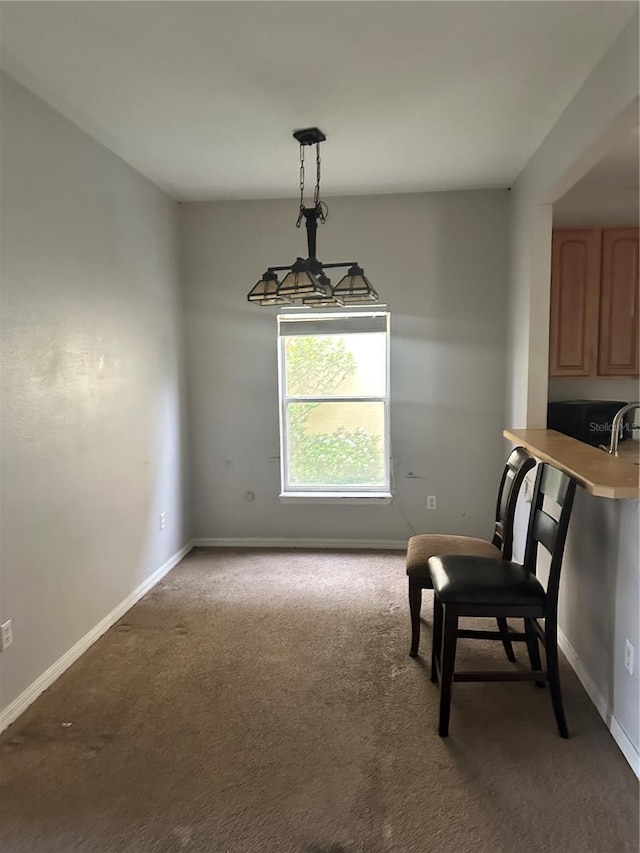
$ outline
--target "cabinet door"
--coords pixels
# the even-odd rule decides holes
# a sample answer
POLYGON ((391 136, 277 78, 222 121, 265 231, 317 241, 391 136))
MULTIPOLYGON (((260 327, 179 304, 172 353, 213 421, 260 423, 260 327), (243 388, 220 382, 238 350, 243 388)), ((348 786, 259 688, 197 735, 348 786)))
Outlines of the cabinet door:
POLYGON ((549 376, 592 376, 596 374, 596 360, 598 341, 598 319, 601 249, 601 229, 557 229, 553 231, 552 249, 549 376))
POLYGON ((639 233, 638 228, 616 228, 603 231, 598 373, 604 376, 635 376, 639 374, 638 337, 638 293, 639 233))

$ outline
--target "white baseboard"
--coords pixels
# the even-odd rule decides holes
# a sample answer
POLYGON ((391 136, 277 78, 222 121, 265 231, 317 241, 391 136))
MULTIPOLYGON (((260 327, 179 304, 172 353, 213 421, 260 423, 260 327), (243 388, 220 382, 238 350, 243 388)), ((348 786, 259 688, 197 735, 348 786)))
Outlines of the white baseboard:
POLYGON ((224 547, 253 548, 257 547, 266 548, 335 549, 386 550, 407 550, 407 540, 374 540, 283 538, 195 538, 193 542, 194 547, 224 547))
POLYGON ((614 715, 612 716, 609 729, 614 739, 637 777, 640 778, 640 753, 627 734, 625 730, 614 715))
POLYGON ((193 547, 193 542, 189 542, 143 582, 113 610, 61 657, 53 664, 0 713, 0 733, 16 719, 49 687, 103 634, 151 589, 157 583, 186 556, 193 547))
POLYGON ((572 645, 562 630, 558 627, 558 643, 559 647, 576 673, 586 692, 602 718, 609 728, 612 715, 609 703, 592 678, 572 645))
POLYGON ((613 713, 609 702, 596 685, 574 648, 562 630, 558 628, 558 645, 569 663, 576 673, 583 687, 602 718, 615 741, 637 777, 640 778, 640 753, 626 732, 613 713))

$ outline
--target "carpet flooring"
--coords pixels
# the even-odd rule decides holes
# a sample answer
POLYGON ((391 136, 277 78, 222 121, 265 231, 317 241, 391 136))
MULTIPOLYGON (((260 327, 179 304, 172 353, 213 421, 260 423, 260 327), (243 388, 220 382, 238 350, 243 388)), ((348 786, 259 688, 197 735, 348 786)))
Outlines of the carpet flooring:
MULTIPOLYGON (((571 738, 563 742, 557 733, 548 692, 526 683, 454 684, 450 738, 437 736, 438 688, 429 682, 426 662, 430 647, 430 600, 425 601, 422 660, 408 658, 409 626, 403 554, 388 552, 331 552, 205 549, 194 551, 114 626, 1 736, 0 849, 3 853, 426 853, 443 850, 455 853, 618 853, 638 851, 638 783, 568 665, 563 668, 564 696, 571 738)), ((459 641, 461 664, 510 667, 497 642, 459 641)), ((517 644, 518 665, 525 666, 524 646, 517 644)))

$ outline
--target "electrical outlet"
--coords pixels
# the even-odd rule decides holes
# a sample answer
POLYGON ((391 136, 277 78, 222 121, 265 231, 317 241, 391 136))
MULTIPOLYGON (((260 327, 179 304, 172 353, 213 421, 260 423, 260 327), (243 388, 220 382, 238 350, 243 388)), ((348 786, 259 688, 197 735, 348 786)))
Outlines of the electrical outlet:
POLYGON ((634 669, 634 647, 627 638, 625 642, 624 665, 625 667, 631 675, 633 675, 634 669))
POLYGON ((3 651, 12 645, 13 640, 12 625, 12 620, 10 619, 0 625, 0 651, 3 651))
POLYGON ((435 510, 437 505, 436 496, 434 495, 429 495, 427 498, 427 509, 430 510, 435 510))
POLYGON ((159 515, 159 529, 163 531, 166 527, 166 513, 162 511, 159 515))

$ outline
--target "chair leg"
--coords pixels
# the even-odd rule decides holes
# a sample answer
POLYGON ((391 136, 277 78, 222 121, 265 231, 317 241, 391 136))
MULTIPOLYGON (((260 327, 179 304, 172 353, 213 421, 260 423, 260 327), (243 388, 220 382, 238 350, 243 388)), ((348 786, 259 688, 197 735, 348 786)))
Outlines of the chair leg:
POLYGON ((451 691, 454 673, 458 626, 458 614, 449 607, 445 607, 444 618, 444 629, 442 645, 442 667, 441 672, 440 695, 439 733, 440 737, 448 737, 451 699, 451 691))
MULTIPOLYGON (((531 619, 525 618, 524 623, 526 638, 527 648, 532 671, 542 671, 542 665, 540 655, 538 637, 533 627, 531 619)), ((535 681, 536 687, 544 688, 545 681, 535 681)))
POLYGON ((506 653, 507 657, 510 662, 515 662, 516 660, 512 644, 510 639, 508 626, 506 618, 501 617, 496 620, 501 637, 502 643, 506 653))
POLYGON ((443 631, 443 611, 442 606, 434 592, 433 628, 432 643, 431 672, 431 680, 434 684, 438 682, 438 672, 437 663, 441 663, 442 629, 443 631))
POLYGON ((411 640, 410 657, 417 657, 420 641, 420 618, 422 599, 422 587, 409 577, 409 602, 411 622, 411 640))
POLYGON ((545 643, 549 684, 554 711, 560 735, 563 739, 569 737, 563 705, 560 686, 559 667, 557 643, 557 627, 555 617, 545 618, 545 643))

